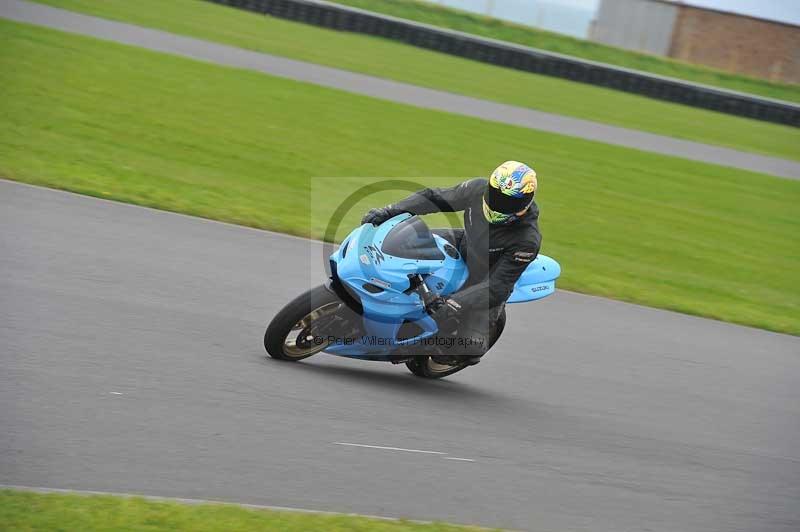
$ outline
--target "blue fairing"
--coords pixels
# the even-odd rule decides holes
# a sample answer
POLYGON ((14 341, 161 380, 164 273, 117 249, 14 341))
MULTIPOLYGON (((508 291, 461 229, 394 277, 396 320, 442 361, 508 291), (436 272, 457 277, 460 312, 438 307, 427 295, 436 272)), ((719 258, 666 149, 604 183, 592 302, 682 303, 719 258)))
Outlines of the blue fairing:
POLYGON ((510 303, 516 303, 537 300, 552 294, 555 290, 555 281, 560 275, 561 269, 559 264, 553 259, 547 256, 540 254, 525 270, 516 283, 514 289, 507 302, 510 303))
MULTIPOLYGON (((376 227, 370 224, 365 224, 351 232, 330 258, 333 273, 347 290, 362 304, 365 336, 345 345, 329 345, 325 352, 346 356, 385 360, 394 348, 404 345, 416 343, 435 334, 438 330, 435 321, 428 316, 416 291, 411 289, 410 274, 422 274, 429 291, 445 296, 455 292, 463 286, 468 276, 467 266, 456 249, 442 237, 430 233, 422 220, 407 214, 401 214, 376 227), (420 334, 402 341, 397 340, 397 334, 404 321, 410 321, 419 327, 420 334)), ((540 254, 529 266, 517 282, 508 302, 513 303, 539 299, 553 293, 560 268, 557 262, 540 254)))

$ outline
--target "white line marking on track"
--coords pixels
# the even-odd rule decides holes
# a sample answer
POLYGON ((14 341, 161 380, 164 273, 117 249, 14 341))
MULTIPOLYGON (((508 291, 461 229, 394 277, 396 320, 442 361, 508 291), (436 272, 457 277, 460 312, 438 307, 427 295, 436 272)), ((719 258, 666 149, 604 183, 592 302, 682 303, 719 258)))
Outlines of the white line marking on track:
POLYGON ((124 395, 120 392, 109 392, 110 394, 117 395, 124 395))
POLYGON ((430 454, 443 455, 448 454, 443 452, 412 449, 400 448, 396 447, 380 446, 363 444, 343 442, 331 442, 336 445, 357 447, 377 449, 386 450, 407 452, 418 453, 430 454))
POLYGON ((336 445, 383 450, 406 452, 426 454, 438 455, 448 460, 471 462, 475 462, 475 459, 445 456, 449 453, 438 451, 434 451, 414 449, 403 448, 388 446, 382 446, 345 442, 331 442, 332 444, 336 445))

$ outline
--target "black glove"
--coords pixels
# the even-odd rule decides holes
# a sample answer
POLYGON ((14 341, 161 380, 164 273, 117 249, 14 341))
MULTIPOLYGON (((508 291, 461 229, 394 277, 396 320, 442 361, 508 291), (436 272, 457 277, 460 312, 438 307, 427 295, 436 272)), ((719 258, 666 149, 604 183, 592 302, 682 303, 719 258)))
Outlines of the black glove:
POLYGON ((363 217, 361 221, 362 225, 368 223, 375 225, 379 225, 396 215, 397 213, 394 212, 387 207, 382 208, 374 208, 367 212, 363 217))

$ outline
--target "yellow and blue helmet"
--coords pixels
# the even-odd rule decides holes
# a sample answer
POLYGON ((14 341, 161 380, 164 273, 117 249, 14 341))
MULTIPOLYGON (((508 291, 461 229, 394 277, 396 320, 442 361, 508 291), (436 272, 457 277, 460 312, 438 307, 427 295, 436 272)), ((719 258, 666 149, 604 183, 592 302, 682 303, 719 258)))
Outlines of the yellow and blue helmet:
POLYGON ((486 219, 493 224, 506 224, 517 220, 520 213, 526 210, 532 203, 538 185, 536 172, 525 164, 515 161, 506 161, 494 170, 490 177, 488 185, 483 198, 483 209, 486 219))

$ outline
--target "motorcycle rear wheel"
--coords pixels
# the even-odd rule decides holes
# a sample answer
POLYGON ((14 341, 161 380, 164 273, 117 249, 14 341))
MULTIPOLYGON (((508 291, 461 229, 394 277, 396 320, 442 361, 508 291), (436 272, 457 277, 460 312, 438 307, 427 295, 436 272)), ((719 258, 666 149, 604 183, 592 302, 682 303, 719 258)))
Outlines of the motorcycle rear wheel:
MULTIPOLYGON (((439 364, 433 360, 430 356, 417 356, 405 363, 411 373, 418 377, 433 379, 442 378, 453 374, 470 366, 472 364, 463 364, 451 365, 439 364)), ((506 315, 505 308, 503 308, 495 324, 494 333, 491 338, 487 350, 493 346, 498 340, 504 329, 506 321, 506 315)))
POLYGON ((302 294, 286 305, 272 320, 266 330, 264 337, 264 345, 267 352, 272 358, 288 361, 298 361, 311 356, 322 351, 328 346, 327 335, 318 335, 315 326, 319 326, 324 320, 334 319, 337 312, 344 307, 344 303, 332 292, 323 285, 321 285, 302 294))
POLYGON ((434 361, 428 356, 416 356, 405 363, 410 372, 418 377, 433 379, 442 378, 453 374, 464 369, 470 365, 466 364, 450 365, 439 364, 434 361))

